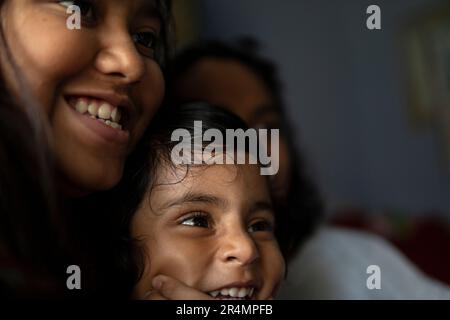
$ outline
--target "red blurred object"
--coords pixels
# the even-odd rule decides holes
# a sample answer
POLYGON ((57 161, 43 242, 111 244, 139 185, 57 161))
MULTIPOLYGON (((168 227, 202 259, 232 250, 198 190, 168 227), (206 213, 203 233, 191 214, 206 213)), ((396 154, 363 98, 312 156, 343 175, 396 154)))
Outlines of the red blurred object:
POLYGON ((370 215, 359 209, 347 208, 338 211, 328 222, 332 225, 367 231, 378 235, 389 241, 396 247, 418 267, 426 274, 433 278, 450 285, 450 223, 435 213, 430 213, 414 217, 410 217, 404 214, 390 214, 392 213, 370 215))

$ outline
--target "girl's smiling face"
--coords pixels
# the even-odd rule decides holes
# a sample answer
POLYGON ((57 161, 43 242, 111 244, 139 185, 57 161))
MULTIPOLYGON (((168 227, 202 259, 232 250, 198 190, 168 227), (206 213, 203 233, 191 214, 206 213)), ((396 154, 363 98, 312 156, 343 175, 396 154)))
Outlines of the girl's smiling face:
POLYGON ((135 288, 135 297, 142 299, 151 288, 151 279, 159 273, 173 277, 192 287, 209 294, 217 299, 235 298, 248 299, 269 299, 274 297, 284 273, 284 262, 274 236, 274 217, 266 178, 260 175, 258 165, 213 165, 202 167, 190 168, 186 176, 186 168, 170 169, 162 168, 158 174, 156 185, 133 218, 131 232, 133 236, 141 241, 146 254, 146 263, 143 276, 135 288))
MULTIPOLYGON (((36 0, 6 0, 1 9, 1 23, 12 58, 26 80, 33 94, 47 115, 50 123, 55 154, 62 178, 70 193, 81 194, 111 188, 121 178, 125 159, 141 136, 161 103, 164 93, 164 80, 156 55, 158 42, 163 26, 155 5, 155 1, 143 0, 50 1, 36 0), (79 5, 82 19, 81 30, 69 30, 66 25, 69 15, 66 11, 69 5, 79 5)), ((10 84, 20 95, 20 90, 10 76, 10 84)), ((3 56, 2 64, 7 63, 3 56)))

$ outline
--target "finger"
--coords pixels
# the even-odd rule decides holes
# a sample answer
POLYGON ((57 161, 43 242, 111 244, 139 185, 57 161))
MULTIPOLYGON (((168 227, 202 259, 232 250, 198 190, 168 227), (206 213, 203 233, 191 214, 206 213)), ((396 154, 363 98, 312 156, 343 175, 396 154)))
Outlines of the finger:
POLYGON ((152 282, 153 288, 158 290, 164 297, 170 300, 213 300, 211 296, 202 292, 192 288, 177 280, 167 276, 160 275, 155 277, 152 282))

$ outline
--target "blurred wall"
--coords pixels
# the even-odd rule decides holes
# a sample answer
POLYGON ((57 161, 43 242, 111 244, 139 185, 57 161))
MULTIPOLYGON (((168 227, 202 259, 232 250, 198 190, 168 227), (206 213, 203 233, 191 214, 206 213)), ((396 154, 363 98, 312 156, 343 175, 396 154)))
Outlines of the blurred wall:
POLYGON ((331 210, 338 207, 350 205, 375 211, 387 208, 401 210, 414 214, 438 210, 450 216, 450 175, 441 161, 435 133, 431 128, 418 130, 411 126, 402 65, 403 57, 400 50, 401 30, 407 20, 434 4, 447 3, 439 0, 385 0, 381 1, 349 0, 342 1, 328 0, 242 0, 238 1, 220 0, 200 0, 200 37, 205 38, 218 38, 230 41, 242 35, 253 35, 264 44, 263 54, 278 61, 285 88, 285 96, 291 117, 297 129, 296 133, 331 210), (369 31, 366 27, 366 8, 371 4, 380 5, 382 12, 382 31, 369 31))
POLYGON ((172 0, 173 9, 172 9, 174 17, 176 34, 176 42, 177 46, 183 47, 185 45, 197 41, 199 37, 200 22, 199 15, 200 10, 199 7, 200 0, 172 0))

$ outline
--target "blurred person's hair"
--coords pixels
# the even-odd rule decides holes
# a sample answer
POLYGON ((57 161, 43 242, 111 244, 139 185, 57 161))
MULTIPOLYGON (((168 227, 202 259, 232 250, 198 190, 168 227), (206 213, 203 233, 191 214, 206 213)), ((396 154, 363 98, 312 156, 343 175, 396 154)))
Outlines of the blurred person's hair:
POLYGON ((236 47, 217 41, 208 41, 186 48, 176 55, 170 66, 168 74, 168 99, 174 104, 189 102, 181 100, 176 96, 174 88, 178 79, 189 72, 198 62, 208 58, 216 58, 235 61, 247 67, 262 80, 273 99, 282 121, 280 130, 281 136, 286 142, 289 150, 289 156, 292 164, 290 185, 287 196, 281 204, 280 212, 285 212, 284 216, 280 217, 279 222, 283 226, 278 229, 277 237, 284 254, 288 261, 313 233, 323 217, 323 205, 317 188, 306 172, 306 166, 294 143, 294 135, 290 125, 287 120, 285 105, 282 96, 282 87, 278 75, 278 71, 275 64, 257 54, 258 48, 258 42, 250 38, 241 39, 236 47))

